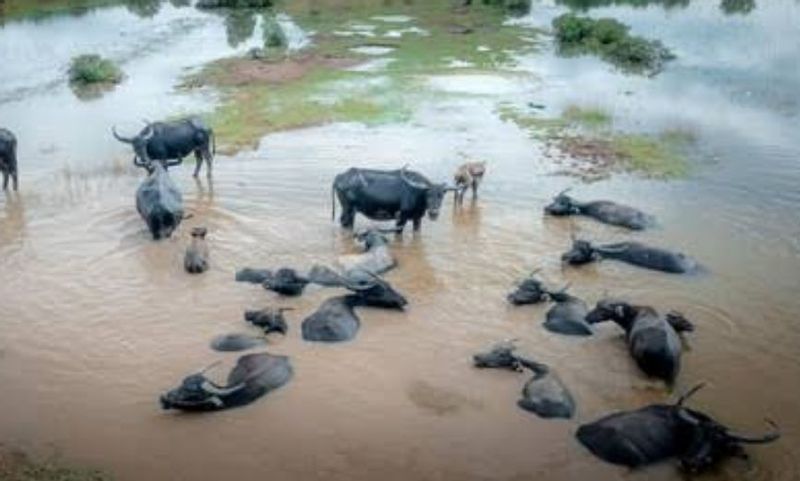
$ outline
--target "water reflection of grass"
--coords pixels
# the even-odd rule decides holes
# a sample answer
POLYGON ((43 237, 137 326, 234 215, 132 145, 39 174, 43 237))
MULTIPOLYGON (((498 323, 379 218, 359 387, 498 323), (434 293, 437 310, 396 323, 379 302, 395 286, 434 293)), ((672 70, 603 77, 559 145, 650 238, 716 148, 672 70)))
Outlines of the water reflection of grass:
POLYGON ((554 149, 558 155, 576 161, 566 173, 582 177, 587 180, 604 177, 615 171, 625 171, 649 177, 666 179, 683 177, 689 174, 689 164, 685 154, 686 148, 695 141, 694 136, 688 131, 676 129, 653 134, 622 132, 613 130, 613 117, 602 109, 568 106, 559 117, 546 117, 509 105, 501 105, 497 112, 503 120, 513 123, 524 130, 532 137, 542 141, 554 149))
POLYGON ((406 120, 416 104, 431 97, 420 91, 417 77, 451 71, 449 65, 455 60, 468 64, 472 70, 497 70, 513 64, 515 53, 533 49, 529 30, 503 25, 505 18, 504 9, 478 4, 468 9, 454 10, 449 0, 436 0, 417 4, 399 5, 389 9, 380 2, 331 6, 309 5, 302 2, 286 3, 286 10, 303 29, 314 33, 314 45, 307 51, 283 60, 273 59, 259 65, 248 59, 227 59, 211 65, 188 81, 187 85, 208 85, 221 89, 223 101, 210 116, 210 122, 216 131, 221 145, 229 151, 251 146, 266 133, 336 121, 357 121, 366 124, 406 120), (346 71, 346 67, 380 57, 356 49, 365 46, 390 47, 382 57, 393 60, 377 72, 346 71), (388 12, 409 16, 409 22, 387 22, 375 17, 388 12), (302 73, 281 77, 280 70, 291 71, 298 64, 303 64, 302 73), (241 75, 254 69, 262 71, 260 75, 241 75))

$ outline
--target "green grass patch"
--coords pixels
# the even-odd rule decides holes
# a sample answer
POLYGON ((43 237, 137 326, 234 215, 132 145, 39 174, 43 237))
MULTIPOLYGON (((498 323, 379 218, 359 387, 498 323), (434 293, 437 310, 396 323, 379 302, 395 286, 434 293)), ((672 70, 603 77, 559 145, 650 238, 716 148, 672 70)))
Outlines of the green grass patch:
POLYGON ((72 59, 68 72, 70 83, 79 86, 87 86, 95 84, 115 84, 120 82, 123 77, 122 71, 111 61, 95 54, 87 54, 78 56, 72 59))
POLYGON ((23 453, 17 452, 12 452, 0 447, 0 478, 4 481, 111 481, 111 477, 99 471, 91 469, 70 467, 65 465, 56 459, 51 459, 40 461, 33 460, 23 453))
POLYGON ((623 168, 629 171, 640 173, 650 177, 667 178, 677 178, 684 177, 689 174, 689 165, 685 156, 682 152, 683 142, 677 142, 673 139, 668 139, 664 135, 652 136, 641 134, 616 134, 611 137, 611 143, 619 158, 623 168))
POLYGON ((122 0, 3 0, 4 2, 0 2, 0 23, 4 20, 9 20, 30 19, 35 20, 58 14, 68 13, 75 14, 82 14, 92 9, 111 5, 120 4, 122 0))
POLYGON ((595 54, 626 72, 649 74, 654 75, 662 70, 664 62, 674 58, 673 54, 657 40, 650 40, 629 34, 629 27, 612 18, 593 19, 571 13, 567 13, 552 20, 559 52, 564 55, 595 54))
POLYGON ((568 123, 578 125, 588 128, 595 129, 606 127, 611 123, 612 119, 611 115, 599 108, 582 107, 575 105, 571 105, 564 110, 561 117, 568 123))

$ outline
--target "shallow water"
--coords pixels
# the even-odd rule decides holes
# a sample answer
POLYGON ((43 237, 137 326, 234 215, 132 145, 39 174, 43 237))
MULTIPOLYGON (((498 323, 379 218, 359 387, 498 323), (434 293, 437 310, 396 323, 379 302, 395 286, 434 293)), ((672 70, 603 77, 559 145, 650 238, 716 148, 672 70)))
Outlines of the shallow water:
MULTIPOLYGON (((571 436, 577 425, 611 411, 666 399, 664 387, 645 379, 628 358, 618 329, 604 325, 592 339, 569 339, 542 330, 546 307, 510 308, 504 298, 515 282, 537 266, 552 284, 572 282, 572 291, 591 303, 607 293, 685 313, 699 328, 689 336, 678 390, 705 379, 711 384, 693 403, 739 429, 759 430, 765 415, 778 420, 785 439, 768 447, 751 449, 752 463, 732 462, 706 478, 792 480, 798 477, 800 341, 800 261, 798 104, 790 102, 799 75, 774 59, 786 54, 797 64, 799 50, 784 49, 800 9, 793 1, 776 1, 734 19, 698 1, 683 9, 598 9, 590 13, 620 15, 639 34, 650 32, 678 50, 679 57, 656 79, 622 76, 594 59, 561 59, 547 52, 522 59, 516 75, 461 72, 419 79, 419 87, 436 93, 437 100, 419 109, 408 124, 375 127, 341 124, 270 135, 254 151, 217 159, 213 183, 190 178, 191 166, 172 169, 192 217, 171 241, 151 242, 132 204, 141 174, 126 166, 130 153, 106 134, 111 122, 134 129, 138 117, 160 118, 213 101, 213 96, 175 94, 171 88, 182 70, 248 47, 258 36, 231 48, 220 17, 164 5, 156 16, 144 20, 119 7, 34 23, 8 23, 0 31, 0 63, 6 66, 12 37, 16 49, 44 49, 36 42, 65 30, 76 45, 107 44, 88 27, 109 21, 115 30, 152 34, 151 48, 124 61, 130 80, 99 100, 85 103, 74 98, 55 69, 75 52, 65 47, 17 87, 0 81, 0 121, 21 137, 21 192, 0 198, 0 381, 0 442, 41 452, 57 449, 73 460, 106 469, 122 480, 161 479, 454 479, 680 479, 671 463, 632 473, 594 460, 571 436), (234 270, 245 266, 305 268, 355 250, 352 241, 330 219, 330 182, 335 174, 353 165, 393 168, 408 162, 434 179, 446 180, 463 157, 489 160, 489 171, 479 201, 454 210, 449 199, 440 219, 392 244, 400 266, 387 276, 412 302, 406 313, 361 310, 362 327, 355 341, 340 345, 309 344, 300 340, 300 321, 333 292, 315 288, 299 299, 281 299, 257 287, 233 282, 234 270), (695 176, 668 183, 626 177, 585 185, 559 175, 538 144, 494 114, 498 101, 544 102, 551 113, 570 103, 587 102, 611 109, 629 128, 687 128, 698 135, 695 176), (243 310, 272 305, 294 306, 286 339, 273 338, 269 351, 289 355, 297 374, 291 383, 247 408, 200 417, 159 412, 157 396, 187 374, 220 358, 227 363, 212 372, 221 379, 238 355, 213 353, 207 343, 222 332, 247 332, 243 310), (473 370, 470 355, 503 338, 519 338, 522 351, 556 368, 579 402, 576 421, 543 421, 516 408, 515 402, 527 376, 473 370), (573 231, 599 240, 639 239, 691 253, 709 272, 693 278, 650 273, 610 262, 579 269, 562 269, 558 261, 573 231), (573 184, 580 198, 607 197, 638 206, 658 217, 659 228, 635 235, 580 219, 544 219, 541 209, 553 193, 573 184), (212 269, 199 277, 183 274, 181 261, 191 226, 208 226, 212 269), (751 33, 753 53, 741 53, 746 34, 751 33), (690 39, 691 32, 706 32, 702 42, 690 39), (157 40, 160 27, 170 41, 157 40)), ((562 8, 544 1, 523 22, 544 24, 562 8)), ((23 72, 0 74, 18 82, 23 72)), ((388 5, 388 18, 404 12, 388 5)))

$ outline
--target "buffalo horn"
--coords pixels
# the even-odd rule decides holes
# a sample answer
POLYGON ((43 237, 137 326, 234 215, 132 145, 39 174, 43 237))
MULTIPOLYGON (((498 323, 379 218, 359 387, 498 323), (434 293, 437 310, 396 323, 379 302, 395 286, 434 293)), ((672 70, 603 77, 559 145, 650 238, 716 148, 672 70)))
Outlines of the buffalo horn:
POLYGON ((773 442, 781 437, 781 434, 779 428, 775 422, 766 418, 766 422, 773 428, 773 432, 760 436, 754 436, 737 434, 732 432, 726 432, 726 435, 731 439, 740 443, 753 444, 761 444, 773 442))
POLYGON ((120 135, 118 133, 115 126, 112 126, 112 133, 115 138, 119 141, 121 142, 130 144, 134 142, 132 138, 127 138, 120 135))

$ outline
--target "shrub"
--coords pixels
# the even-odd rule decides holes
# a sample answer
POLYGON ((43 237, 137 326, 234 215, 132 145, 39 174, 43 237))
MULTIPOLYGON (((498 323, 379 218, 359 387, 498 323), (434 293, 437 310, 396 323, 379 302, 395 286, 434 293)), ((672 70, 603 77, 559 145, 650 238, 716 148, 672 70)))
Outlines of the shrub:
POLYGON ((122 79, 122 71, 111 61, 94 54, 87 54, 73 58, 69 70, 69 76, 70 82, 77 85, 110 84, 119 83, 122 79))

